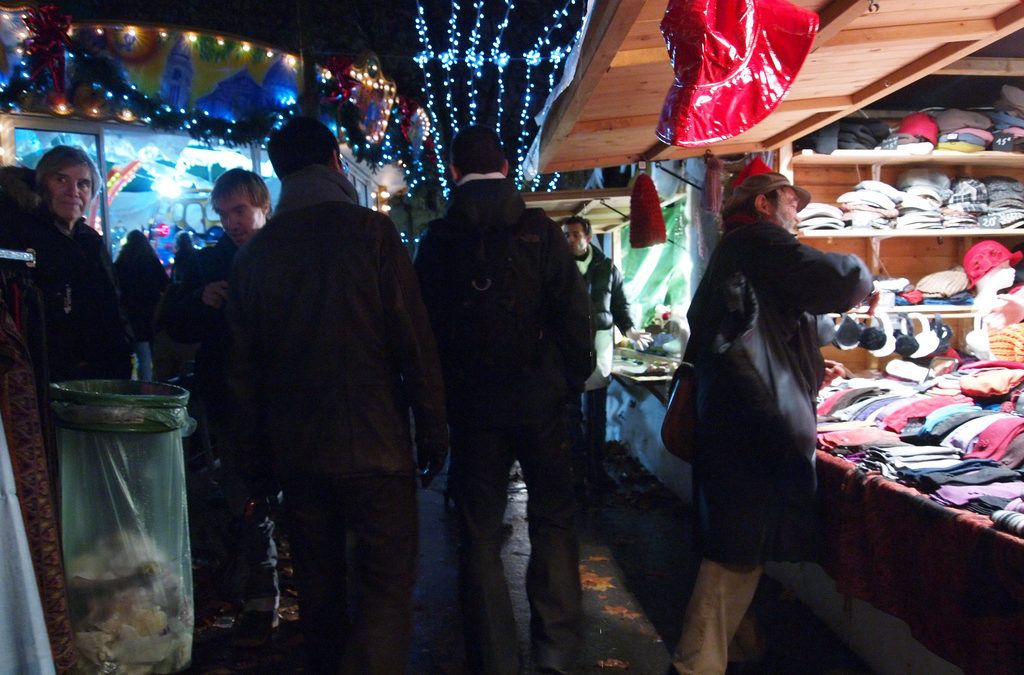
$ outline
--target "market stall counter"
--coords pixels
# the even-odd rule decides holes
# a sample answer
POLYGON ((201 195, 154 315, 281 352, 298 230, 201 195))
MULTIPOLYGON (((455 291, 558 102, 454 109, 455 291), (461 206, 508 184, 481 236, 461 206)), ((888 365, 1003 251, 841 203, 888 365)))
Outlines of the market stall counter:
POLYGON ((945 507, 924 497, 920 492, 872 472, 864 472, 845 459, 817 451, 819 487, 823 500, 827 546, 825 568, 843 595, 859 598, 907 623, 914 637, 936 654, 961 667, 966 673, 1020 673, 1024 667, 1024 562, 1024 539, 995 529, 989 516, 945 507))
POLYGON ((647 353, 625 348, 615 348, 607 406, 607 439, 625 443, 632 453, 647 469, 681 498, 686 503, 690 503, 691 487, 691 470, 689 465, 668 452, 661 441, 660 431, 667 405, 669 385, 678 362, 678 357, 647 353))

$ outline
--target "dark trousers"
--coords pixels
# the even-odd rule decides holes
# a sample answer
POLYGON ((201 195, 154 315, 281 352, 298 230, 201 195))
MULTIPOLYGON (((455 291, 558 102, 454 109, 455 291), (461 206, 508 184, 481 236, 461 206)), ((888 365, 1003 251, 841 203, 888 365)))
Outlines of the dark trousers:
POLYGON ((237 449, 230 433, 230 426, 226 420, 206 413, 204 405, 199 410, 201 423, 197 433, 211 435, 216 439, 221 457, 220 483, 231 519, 230 535, 236 548, 228 553, 237 557, 233 567, 239 579, 232 579, 232 585, 241 581, 240 593, 244 611, 276 611, 279 604, 279 587, 277 569, 278 556, 274 537, 275 527, 270 509, 278 503, 276 495, 255 495, 240 469, 241 458, 237 456, 237 449))
POLYGON ((603 463, 605 452, 607 405, 607 386, 587 391, 571 399, 567 407, 567 414, 575 480, 578 485, 585 482, 598 485, 601 480, 605 478, 603 463))
POLYGON ((520 660, 512 604, 501 558, 503 515, 506 507, 509 472, 513 461, 518 458, 528 490, 527 514, 531 551, 527 572, 526 589, 531 611, 530 633, 536 665, 568 670, 573 664, 580 646, 582 615, 574 498, 570 460, 563 415, 560 410, 547 424, 504 428, 479 428, 459 423, 452 427, 452 462, 450 480, 462 527, 460 586, 468 665, 472 672, 489 674, 518 673, 520 660))
POLYGON ((405 672, 412 636, 412 603, 418 548, 418 534, 415 483, 411 476, 385 475, 347 478, 305 474, 283 478, 284 497, 299 596, 300 626, 308 654, 311 673, 397 674, 405 672), (350 618, 347 606, 346 530, 351 531, 355 545, 355 570, 360 586, 359 601, 350 618))

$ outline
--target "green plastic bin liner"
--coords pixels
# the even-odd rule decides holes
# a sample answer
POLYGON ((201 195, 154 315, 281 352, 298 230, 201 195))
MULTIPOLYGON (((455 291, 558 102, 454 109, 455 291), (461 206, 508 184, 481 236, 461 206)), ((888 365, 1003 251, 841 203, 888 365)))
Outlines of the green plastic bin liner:
POLYGON ((183 670, 190 665, 194 623, 193 594, 182 437, 195 427, 186 410, 188 391, 171 385, 130 381, 94 380, 61 382, 49 386, 56 419, 61 491, 62 536, 71 618, 82 671, 98 673, 169 673, 183 670))

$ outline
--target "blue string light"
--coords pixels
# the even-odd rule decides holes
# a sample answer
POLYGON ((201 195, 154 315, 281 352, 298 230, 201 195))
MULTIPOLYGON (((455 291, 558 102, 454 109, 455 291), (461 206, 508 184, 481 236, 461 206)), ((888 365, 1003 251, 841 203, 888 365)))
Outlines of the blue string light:
POLYGON ((439 123, 436 114, 434 88, 432 84, 429 62, 434 53, 429 36, 423 8, 421 3, 417 0, 417 15, 415 19, 415 25, 423 50, 415 59, 424 74, 425 82, 425 91, 427 96, 426 109, 434 132, 435 156, 438 178, 441 184, 445 197, 447 197, 449 190, 443 162, 443 149, 439 123))
POLYGON ((504 81, 504 72, 510 60, 509 55, 501 50, 501 44, 514 4, 512 0, 506 0, 506 9, 504 17, 497 27, 497 34, 492 44, 491 51, 491 59, 497 70, 497 83, 498 87, 497 102, 497 114, 496 131, 499 137, 501 136, 502 122, 504 115, 503 103, 505 90, 504 81))
MULTIPOLYGON (((551 34, 562 27, 562 17, 568 17, 570 8, 576 6, 577 0, 567 0, 563 6, 555 10, 551 16, 552 22, 547 26, 530 51, 526 55, 526 76, 527 84, 520 116, 520 129, 518 134, 516 155, 517 163, 515 175, 516 185, 522 187, 528 143, 530 106, 534 84, 531 76, 533 67, 539 67, 544 60, 541 49, 551 45, 551 34)), ((571 44, 565 48, 557 46, 549 50, 547 60, 552 66, 548 76, 549 91, 554 89, 555 72, 572 48, 571 44)), ((577 42, 582 33, 582 25, 573 38, 573 43, 577 42)))
MULTIPOLYGON (((483 78, 485 69, 489 64, 495 68, 497 81, 497 118, 495 129, 501 136, 504 119, 505 76, 511 61, 523 62, 525 70, 524 92, 519 104, 519 127, 514 154, 516 160, 515 179, 518 186, 522 185, 525 159, 528 149, 531 115, 536 112, 536 74, 543 78, 546 70, 548 90, 554 89, 556 74, 574 48, 572 43, 565 45, 552 44, 555 34, 564 28, 570 10, 578 5, 579 0, 564 0, 563 4, 552 12, 548 23, 524 54, 509 54, 501 45, 514 8, 514 0, 505 0, 506 8, 502 20, 497 26, 488 53, 481 49, 481 28, 483 24, 486 0, 474 0, 475 21, 469 35, 469 43, 464 49, 457 23, 462 10, 460 0, 453 0, 447 31, 447 50, 437 52, 432 46, 421 0, 417 0, 417 13, 415 24, 423 49, 413 58, 424 74, 426 106, 436 131, 435 143, 440 140, 439 116, 434 110, 440 96, 431 75, 432 68, 439 67, 443 72, 445 114, 449 125, 445 138, 457 135, 461 122, 477 123, 479 108, 479 80, 483 78), (461 117, 452 84, 460 80, 458 68, 467 68, 465 83, 468 99, 466 119, 461 117)), ((443 177, 442 150, 437 146, 438 175, 443 177)), ((573 36, 573 42, 578 41, 582 32, 582 27, 573 36)), ((445 182, 444 192, 447 198, 449 188, 445 182)))
POLYGON ((470 44, 466 54, 466 64, 470 71, 469 79, 465 82, 469 90, 468 105, 471 125, 476 124, 477 102, 477 82, 482 74, 482 68, 485 62, 485 54, 479 50, 480 34, 480 26, 484 16, 484 0, 476 0, 474 7, 476 16, 475 22, 469 38, 470 44))
POLYGON ((452 0, 452 12, 448 24, 448 39, 449 43, 448 50, 442 54, 442 67, 444 74, 445 98, 450 121, 452 139, 458 134, 459 130, 458 122, 459 118, 459 112, 452 93, 452 70, 458 61, 459 45, 461 41, 461 34, 458 28, 458 16, 461 10, 459 0, 452 0))

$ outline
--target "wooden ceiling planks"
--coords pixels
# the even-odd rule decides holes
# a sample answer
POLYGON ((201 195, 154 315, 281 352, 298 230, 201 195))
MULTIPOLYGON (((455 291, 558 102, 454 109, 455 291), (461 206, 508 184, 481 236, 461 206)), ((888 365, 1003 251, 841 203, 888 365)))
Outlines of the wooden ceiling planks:
MULTIPOLYGON (((999 73, 1016 72, 1019 62, 968 66, 963 60, 975 51, 1024 27, 1024 4, 1018 0, 985 0, 975 5, 969 0, 882 0, 876 12, 868 12, 867 0, 799 0, 794 3, 819 13, 822 22, 812 52, 783 102, 765 121, 740 136, 709 146, 712 151, 722 154, 775 148, 852 113, 926 75, 960 67, 999 73)), ((677 158, 702 154, 705 149, 672 148, 658 142, 653 132, 673 76, 659 25, 668 0, 606 0, 596 3, 590 29, 584 38, 577 75, 570 87, 555 103, 541 133, 541 171, 550 172, 628 163, 641 159, 677 158)))

